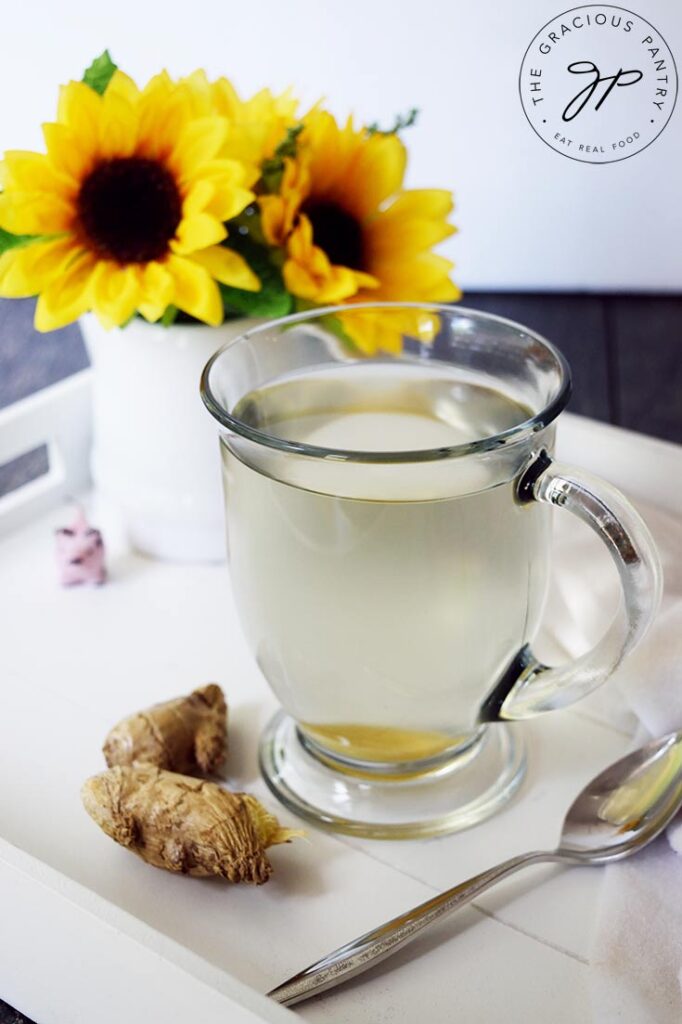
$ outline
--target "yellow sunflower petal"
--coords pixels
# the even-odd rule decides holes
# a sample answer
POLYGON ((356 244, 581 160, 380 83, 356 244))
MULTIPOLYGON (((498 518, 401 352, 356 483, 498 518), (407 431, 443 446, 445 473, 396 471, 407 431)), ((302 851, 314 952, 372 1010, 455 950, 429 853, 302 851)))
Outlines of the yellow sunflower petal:
POLYGON ((91 288, 91 302, 93 310, 105 327, 118 326, 127 322, 135 312, 142 295, 140 267, 133 265, 122 267, 112 261, 100 261, 92 273, 91 288))
POLYGON ((164 99, 168 99, 174 92, 173 82, 167 71, 163 70, 151 78, 140 92, 140 103, 149 107, 160 104, 164 99))
POLYGON ((60 274, 68 262, 74 257, 78 250, 75 240, 69 237, 26 245, 7 251, 0 256, 0 296, 7 298, 27 297, 37 294, 54 278, 60 274))
POLYGON ((229 220, 236 216, 252 203, 255 198, 254 193, 244 188, 235 187, 221 191, 218 188, 208 208, 209 212, 214 216, 218 217, 221 221, 229 220))
POLYGON ((140 312, 148 321, 153 322, 159 320, 168 306, 172 303, 174 288, 174 280, 170 273, 159 262, 151 262, 145 266, 142 272, 142 283, 143 295, 138 307, 140 312))
POLYGON ((163 73, 151 80, 142 92, 137 108, 138 118, 138 140, 137 155, 152 159, 161 159, 165 161, 173 150, 181 133, 191 118, 191 104, 187 95, 177 89, 173 90, 172 83, 163 73))
POLYGON ((401 188, 406 166, 406 149, 397 135, 376 135, 368 138, 364 145, 357 150, 356 156, 343 183, 344 196, 349 206, 358 217, 362 218, 370 215, 378 210, 384 201, 397 193, 401 188))
POLYGON ((249 291, 259 291, 261 287, 260 281, 240 255, 232 250, 223 246, 212 246, 212 247, 193 253, 192 260, 205 268, 214 279, 226 285, 249 291))
POLYGON ((454 233, 456 229, 445 220, 453 208, 452 195, 446 191, 436 190, 415 190, 403 193, 365 226, 366 244, 370 261, 389 259, 397 253, 410 254, 429 249, 454 233))
POLYGON ((446 302, 454 302, 459 300, 462 296, 461 289, 453 282, 449 279, 444 279, 439 282, 427 288, 423 289, 419 297, 419 301, 446 302))
POLYGON ((0 227, 14 234, 41 235, 57 234, 71 229, 74 218, 74 209, 72 204, 60 195, 38 192, 8 191, 0 194, 0 227))
POLYGON ((18 151, 6 151, 0 172, 2 184, 5 189, 14 188, 20 191, 33 192, 54 193, 67 200, 72 199, 74 194, 74 183, 68 175, 61 174, 50 161, 47 155, 32 152, 18 151))
POLYGON ((209 215, 220 223, 228 220, 242 211, 254 197, 252 193, 238 187, 226 186, 222 187, 218 176, 210 178, 198 177, 187 193, 183 202, 183 217, 190 218, 200 214, 209 215))
POLYGON ((134 108, 125 96, 116 91, 112 92, 108 88, 104 95, 102 122, 100 129, 99 154, 101 159, 123 158, 131 156, 135 152, 137 140, 137 119, 134 108))
POLYGON ((196 175, 197 179, 211 181, 217 188, 248 187, 253 183, 252 176, 253 169, 232 158, 217 158, 205 162, 197 170, 196 175))
POLYGON ((261 227, 266 241, 271 245, 282 245, 286 240, 288 232, 286 228, 286 207, 284 199, 279 195, 265 195, 259 197, 258 204, 261 214, 261 227))
POLYGON ((288 245, 288 253, 295 260, 301 262, 308 260, 311 256, 314 248, 313 241, 312 225, 308 217, 303 213, 299 218, 295 229, 292 233, 288 245))
POLYGON ((363 288, 375 289, 380 287, 381 282, 376 276, 362 271, 358 271, 351 268, 346 269, 350 269, 354 276, 356 284, 358 289, 363 288))
POLYGON ((87 254, 79 257, 71 264, 65 272, 52 281, 39 297, 36 308, 34 324, 38 331, 45 332, 60 328, 74 321, 90 308, 91 279, 95 264, 95 258, 87 254))
POLYGON ((359 140, 351 150, 352 134, 340 130, 334 119, 328 112, 320 111, 308 116, 305 120, 305 129, 300 138, 300 149, 309 163, 311 176, 316 194, 323 195, 329 193, 338 183, 346 180, 349 159, 359 144, 359 140))
POLYGON ((81 82, 70 82, 60 90, 58 106, 58 121, 71 129, 77 145, 81 146, 96 153, 99 141, 99 132, 102 109, 102 99, 93 89, 81 82))
POLYGON ((446 291, 453 287, 449 279, 453 264, 442 256, 432 253, 421 253, 402 260, 394 260, 377 263, 372 269, 381 282, 381 293, 387 298, 417 300, 423 295, 429 298, 434 298, 433 289, 446 291))
POLYGON ((399 252, 404 255, 422 252, 431 248, 455 233, 455 227, 446 223, 423 220, 406 221, 389 219, 385 220, 381 214, 366 230, 366 249, 370 262, 395 257, 399 252))
MULTIPOLYGON (((230 157, 248 164, 259 166, 270 148, 268 144, 271 128, 267 123, 255 123, 253 124, 230 124, 226 135, 225 146, 225 151, 230 157)), ((282 140, 284 132, 281 132, 276 144, 282 140)))
POLYGON ((114 95, 122 98, 132 105, 136 104, 140 96, 140 91, 132 79, 118 68, 114 73, 109 83, 105 92, 105 99, 114 95))
POLYGON ((200 179, 193 184, 187 192, 183 201, 183 205, 182 212, 184 217, 190 217, 196 214, 203 212, 215 195, 215 186, 211 181, 204 179, 200 179))
POLYGON ((79 184, 92 168, 96 156, 92 149, 81 147, 75 134, 67 125, 56 123, 47 123, 42 126, 48 156, 50 161, 59 173, 69 176, 75 185, 79 184))
POLYGON ((343 267, 333 267, 329 278, 319 290, 317 301, 323 304, 333 304, 340 303, 357 294, 359 288, 357 280, 353 271, 343 267))
POLYGON ((294 295, 301 298, 308 298, 314 301, 316 299, 319 289, 318 283, 316 279, 303 265, 292 260, 287 260, 284 265, 283 270, 283 278, 288 291, 294 295))
POLYGON ((215 108, 219 114, 231 120, 235 120, 239 113, 243 105, 234 87, 230 81, 224 77, 217 80, 213 83, 212 92, 212 97, 215 108))
POLYGON ((172 250, 179 255, 186 255, 193 252, 216 244, 225 238, 227 233, 225 227, 220 221, 206 213, 198 213, 190 217, 183 218, 178 226, 175 238, 170 244, 172 250))
POLYGON ((410 189, 402 192, 396 201, 392 204, 391 209, 395 211, 400 211, 401 216, 407 217, 426 218, 433 220, 442 220, 448 218, 454 207, 454 200, 451 192, 443 189, 410 189))
POLYGON ((358 287, 352 271, 346 268, 330 267, 329 272, 323 275, 312 273, 309 267, 288 259, 283 266, 283 274, 285 285, 290 292, 298 297, 323 305, 340 303, 356 294, 358 287))
POLYGON ((164 265, 174 280, 173 304, 191 316, 212 326, 218 326, 223 320, 223 306, 217 283, 205 269, 192 259, 171 255, 165 260, 164 265))
POLYGON ((181 181, 185 181, 198 171, 203 165, 217 156, 225 140, 228 125, 224 119, 215 117, 206 117, 192 121, 184 127, 169 158, 169 164, 178 175, 181 181))
POLYGON ((214 112, 221 113, 213 109, 212 94, 212 88, 205 71, 201 68, 180 80, 180 84, 186 88, 191 98, 193 114, 197 117, 207 116, 214 112))
POLYGON ((233 159, 216 159, 202 165, 191 178, 194 182, 205 181, 214 187, 214 196, 210 204, 210 212, 221 219, 226 220, 236 215, 255 198, 251 188, 259 176, 259 170, 249 165, 245 165, 233 159))

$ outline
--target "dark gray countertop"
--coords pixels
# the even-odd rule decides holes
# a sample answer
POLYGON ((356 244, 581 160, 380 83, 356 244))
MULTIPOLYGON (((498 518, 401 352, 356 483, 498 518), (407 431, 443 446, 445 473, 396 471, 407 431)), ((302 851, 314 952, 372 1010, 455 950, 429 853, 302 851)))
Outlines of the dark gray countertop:
POLYGON ((0 999, 0 1024, 34 1024, 34 1023, 0 999))

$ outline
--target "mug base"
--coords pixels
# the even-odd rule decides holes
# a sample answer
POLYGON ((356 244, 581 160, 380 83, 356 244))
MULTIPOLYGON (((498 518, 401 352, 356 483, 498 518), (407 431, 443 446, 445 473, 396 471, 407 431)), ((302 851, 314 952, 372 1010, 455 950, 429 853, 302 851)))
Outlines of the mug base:
POLYGON ((280 710, 264 729, 260 744, 260 767, 266 783, 275 796, 290 810, 314 824, 332 831, 378 839, 410 839, 442 835, 469 828, 496 813, 516 791, 525 774, 525 752, 516 727, 498 724, 484 727, 472 743, 434 771, 411 776, 395 777, 356 775, 322 760, 303 742, 295 721, 280 710))

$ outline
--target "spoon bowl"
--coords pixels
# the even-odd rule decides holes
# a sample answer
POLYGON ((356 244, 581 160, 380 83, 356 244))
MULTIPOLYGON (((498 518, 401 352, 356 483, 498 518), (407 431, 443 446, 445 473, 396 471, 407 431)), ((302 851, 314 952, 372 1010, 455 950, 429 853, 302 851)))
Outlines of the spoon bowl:
POLYGON ((682 730, 649 743, 611 765, 589 783, 571 805, 565 817, 559 846, 556 853, 584 863, 599 864, 624 858, 634 853, 655 838, 666 826, 682 806, 682 730))

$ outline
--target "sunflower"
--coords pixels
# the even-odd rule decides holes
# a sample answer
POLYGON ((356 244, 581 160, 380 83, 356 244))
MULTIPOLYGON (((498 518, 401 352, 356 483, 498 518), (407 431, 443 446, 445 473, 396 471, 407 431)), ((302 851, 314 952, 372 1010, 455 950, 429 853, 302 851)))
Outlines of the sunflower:
POLYGON ((142 91, 122 72, 116 71, 102 96, 84 83, 71 82, 61 90, 57 122, 43 126, 47 153, 9 151, 4 158, 0 199, 0 229, 31 238, 0 256, 0 295, 8 298, 39 294, 35 319, 37 330, 46 331, 61 327, 92 308, 106 327, 124 323, 138 310, 149 322, 159 320, 169 305, 213 326, 223 321, 223 307, 218 282, 256 292, 261 284, 239 254, 220 244, 228 236, 224 222, 236 216, 255 198, 251 188, 260 174, 256 166, 227 155, 230 120, 202 109, 194 82, 173 82, 165 72, 152 79, 142 91))
MULTIPOLYGON (((355 129, 351 119, 341 128, 330 113, 315 110, 305 119, 296 157, 287 159, 279 193, 259 197, 264 232, 269 244, 285 246, 284 281, 290 292, 308 305, 392 301, 446 302, 459 298, 460 292, 449 277, 453 264, 430 250, 456 230, 446 221, 453 207, 452 195, 446 190, 403 190, 406 150, 398 135, 355 129)), ((358 348, 370 354, 380 350, 399 351, 402 331, 414 331, 413 315, 399 328, 398 319, 359 311, 343 323, 358 348)))

